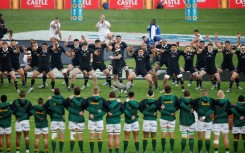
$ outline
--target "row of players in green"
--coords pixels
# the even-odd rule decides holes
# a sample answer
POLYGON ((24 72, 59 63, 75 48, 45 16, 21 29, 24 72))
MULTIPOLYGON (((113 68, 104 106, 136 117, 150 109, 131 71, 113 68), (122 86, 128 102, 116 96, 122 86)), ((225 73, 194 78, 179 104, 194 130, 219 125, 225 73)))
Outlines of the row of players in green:
POLYGON ((89 112, 88 128, 90 131, 90 152, 94 153, 94 146, 95 134, 97 134, 98 147, 99 153, 101 153, 103 141, 102 134, 104 128, 103 117, 106 113, 106 127, 108 135, 108 143, 109 153, 111 153, 115 145, 115 152, 119 153, 121 125, 121 115, 125 114, 124 134, 125 134, 123 153, 126 153, 131 131, 134 136, 136 153, 139 153, 139 133, 138 110, 144 115, 143 119, 143 153, 146 153, 148 138, 150 133, 152 140, 152 152, 156 153, 157 112, 159 110, 161 114, 160 125, 162 134, 161 143, 161 152, 165 153, 166 136, 169 135, 170 139, 170 152, 174 153, 174 135, 176 120, 175 112, 180 108, 180 130, 182 135, 181 144, 181 150, 185 153, 186 140, 189 139, 190 152, 193 153, 194 144, 193 135, 196 130, 198 133, 198 153, 202 152, 203 139, 205 139, 206 152, 210 151, 210 136, 212 131, 214 131, 214 147, 215 153, 218 153, 219 137, 220 133, 223 133, 226 152, 229 152, 229 142, 228 135, 229 131, 228 122, 228 117, 232 112, 234 115, 233 121, 234 147, 235 152, 237 153, 239 136, 242 134, 245 149, 245 107, 244 96, 239 96, 238 101, 234 106, 230 103, 229 99, 225 98, 223 91, 218 91, 217 95, 217 99, 213 99, 208 96, 207 90, 201 90, 201 98, 193 99, 190 98, 190 92, 186 90, 183 97, 178 98, 171 93, 171 88, 168 84, 165 88, 165 93, 156 100, 154 98, 154 94, 151 89, 148 92, 148 97, 139 103, 134 98, 134 92, 129 92, 127 100, 123 103, 117 98, 113 90, 109 95, 110 99, 106 100, 99 96, 99 88, 95 87, 92 96, 86 99, 80 97, 80 88, 74 88, 74 95, 64 99, 60 94, 59 88, 54 90, 54 96, 50 97, 44 105, 42 97, 38 99, 38 105, 32 106, 30 101, 25 98, 25 92, 21 91, 19 95, 21 97, 10 104, 7 100, 7 96, 1 96, 0 113, 0 153, 3 153, 3 143, 4 135, 6 136, 7 152, 10 153, 11 116, 13 113, 16 118, 15 128, 16 134, 16 153, 19 153, 21 132, 24 133, 26 148, 26 152, 29 153, 29 141, 28 132, 30 129, 29 119, 32 114, 34 116, 36 128, 35 129, 35 153, 38 152, 38 148, 40 136, 43 135, 45 152, 48 152, 48 127, 47 114, 49 114, 51 119, 50 128, 52 140, 52 147, 53 153, 56 153, 56 142, 57 134, 59 134, 59 152, 63 152, 64 141, 65 119, 64 121, 65 107, 69 113, 70 145, 70 152, 73 153, 76 138, 77 136, 80 153, 84 153, 83 140, 82 133, 85 128, 84 109, 89 112), (214 119, 213 124, 211 115, 214 113, 214 119), (195 112, 196 113, 198 120, 195 119, 195 112))

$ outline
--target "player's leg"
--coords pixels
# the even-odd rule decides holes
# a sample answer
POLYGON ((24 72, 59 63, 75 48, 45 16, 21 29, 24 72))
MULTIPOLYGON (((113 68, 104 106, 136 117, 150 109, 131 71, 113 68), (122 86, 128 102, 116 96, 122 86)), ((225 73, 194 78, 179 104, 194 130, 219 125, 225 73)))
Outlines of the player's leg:
POLYGON ((214 124, 214 141, 213 139, 214 147, 214 152, 217 153, 218 153, 219 142, 220 134, 220 128, 219 124, 214 124))
POLYGON ((46 72, 49 77, 51 81, 51 86, 52 92, 54 90, 55 82, 55 76, 53 72, 54 71, 48 71, 50 72, 46 72))
POLYGON ((74 68, 75 67, 71 64, 69 64, 67 68, 67 73, 66 71, 67 75, 68 77, 70 73, 74 68))
POLYGON ((152 70, 150 70, 149 73, 153 76, 153 80, 155 87, 155 89, 158 89, 158 77, 156 72, 152 70))
POLYGON ((239 73, 235 72, 233 72, 231 76, 231 77, 228 90, 225 92, 231 92, 234 80, 239 77, 239 73))
POLYGON ((151 121, 150 132, 151 132, 152 144, 152 153, 156 153, 156 137, 157 125, 157 121, 151 121))
POLYGON ((39 147, 40 135, 42 134, 35 134, 35 140, 34 149, 35 153, 38 153, 39 151, 39 147))
POLYGON ((42 73, 42 84, 43 85, 39 86, 39 89, 45 88, 47 86, 46 82, 47 78, 47 73, 45 72, 39 72, 42 73))
POLYGON ((26 126, 23 128, 25 128, 23 132, 24 134, 25 143, 26 153, 29 153, 29 133, 30 127, 29 122, 30 121, 26 122, 24 126, 26 126))
POLYGON ((163 86, 163 90, 160 92, 164 93, 164 89, 167 84, 168 81, 170 77, 170 75, 166 74, 164 75, 163 86))
MULTIPOLYGON (((45 153, 48 153, 48 147, 49 149, 48 144, 48 134, 43 134, 44 146, 45 153)), ((48 132, 48 129, 47 130, 48 132)))
POLYGON ((56 151, 56 142, 57 136, 58 126, 56 121, 51 121, 50 125, 51 137, 52 141, 51 139, 52 148, 52 152, 55 153, 56 151))
POLYGON ((108 136, 108 143, 109 153, 112 153, 113 148, 114 144, 114 135, 113 124, 108 124, 106 125, 108 136))
MULTIPOLYGON (((237 153, 238 153, 238 147, 239 141, 240 133, 233 133, 233 142, 234 152, 237 153)), ((233 128, 234 128, 234 127, 233 126, 233 128)))
POLYGON ((115 147, 115 153, 119 153, 120 143, 120 136, 121 128, 121 124, 120 123, 118 124, 114 124, 114 133, 115 147))
POLYGON ((229 148, 230 146, 229 141, 229 137, 228 132, 230 131, 223 133, 224 144, 226 149, 226 153, 229 153, 229 148))
POLYGON ((129 74, 127 84, 126 82, 126 87, 127 93, 131 87, 132 83, 131 81, 135 79, 136 77, 136 73, 133 71, 132 70, 129 74))
POLYGON ((199 87, 201 87, 196 89, 202 89, 202 78, 206 73, 206 71, 202 70, 199 72, 198 79, 197 79, 199 83, 199 87))
POLYGON ((94 71, 95 70, 92 70, 87 73, 93 78, 93 87, 96 87, 98 85, 97 82, 97 77, 94 71))
POLYGON ((167 128, 167 121, 165 120, 160 119, 161 134, 162 135, 161 139, 162 153, 166 153, 165 152, 166 138, 168 129, 167 128))
POLYGON ((64 138, 65 124, 62 120, 61 122, 58 122, 59 132, 59 151, 62 153, 64 146, 64 138))
POLYGON ((156 72, 161 68, 161 65, 157 64, 156 64, 154 68, 156 72))
POLYGON ((149 89, 152 89, 152 86, 153 82, 150 74, 147 74, 143 77, 148 81, 148 85, 149 89))
POLYGON ((5 135, 6 139, 7 153, 10 153, 11 148, 11 126, 9 131, 10 131, 10 134, 9 132, 6 134, 5 135))
POLYGON ((25 83, 27 79, 27 72, 31 70, 33 68, 29 65, 26 65, 24 69, 25 83))
POLYGON ((17 68, 17 71, 21 78, 22 84, 24 87, 26 83, 25 82, 25 77, 23 68, 19 68, 18 70, 17 68))
POLYGON ((17 92, 19 92, 17 81, 15 74, 15 72, 13 71, 11 71, 8 73, 14 81, 14 84, 17 92))
POLYGON ((150 129, 150 125, 148 121, 147 120, 143 120, 143 153, 147 152, 146 151, 148 140, 150 129))
POLYGON ((5 129, 0 127, 1 128, 0 131, 1 129, 0 133, 1 131, 0 136, 0 153, 3 153, 3 144, 4 136, 3 132, 5 132, 3 130, 5 129))
POLYGON ((32 75, 31 80, 31 87, 28 92, 29 93, 33 92, 34 90, 35 79, 39 74, 40 76, 40 72, 36 70, 35 70, 32 75))
POLYGON ((110 88, 111 86, 111 76, 109 71, 110 70, 106 68, 106 70, 105 68, 102 72, 106 75, 106 82, 108 82, 110 88))
POLYGON ((80 152, 83 153, 83 131, 85 128, 85 123, 78 123, 78 128, 77 132, 78 144, 80 152))
POLYGON ((104 125, 103 120, 99 121, 96 121, 96 125, 95 129, 97 134, 98 148, 99 153, 103 152, 102 151, 103 139, 102 135, 103 136, 104 125))
MULTIPOLYGON (((244 130, 242 135, 243 143, 243 147, 245 151, 245 135, 244 130)), ((243 128, 245 128, 244 125, 243 128)))
POLYGON ((183 73, 182 75, 178 69, 175 73, 177 76, 177 77, 180 81, 182 92, 184 91, 184 84, 183 73))
POLYGON ((123 153, 126 153, 128 146, 128 144, 131 132, 132 131, 131 124, 129 124, 125 123, 124 126, 124 149, 123 153))
POLYGON ((174 138, 175 124, 176 124, 175 121, 170 121, 167 126, 168 126, 167 129, 168 127, 168 132, 170 139, 170 148, 171 152, 174 152, 174 142, 175 142, 174 138))
POLYGON ((128 79, 129 74, 129 70, 127 65, 123 67, 124 71, 125 71, 126 79, 128 79))
POLYGON ((68 90, 70 91, 74 89, 74 87, 76 76, 77 75, 80 73, 81 73, 81 69, 79 68, 75 68, 73 71, 72 75, 71 76, 71 85, 69 89, 68 90))
POLYGON ((135 144, 136 153, 139 153, 139 130, 135 131, 133 131, 134 138, 135 144))
MULTIPOLYGON (((64 79, 66 86, 67 89, 69 85, 69 79, 67 73, 67 71, 62 68, 63 69, 58 70, 63 74, 64 78, 64 79)), ((63 67, 63 66, 62 65, 62 67, 63 67)))
POLYGON ((219 73, 215 73, 214 75, 217 81, 218 90, 220 90, 221 82, 220 74, 219 73))

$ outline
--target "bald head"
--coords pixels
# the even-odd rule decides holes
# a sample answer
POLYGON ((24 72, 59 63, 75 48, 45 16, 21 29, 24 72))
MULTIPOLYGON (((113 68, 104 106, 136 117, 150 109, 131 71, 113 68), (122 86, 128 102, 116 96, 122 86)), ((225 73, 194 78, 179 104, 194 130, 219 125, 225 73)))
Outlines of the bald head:
POLYGON ((218 100, 219 99, 221 99, 225 97, 224 92, 223 90, 219 90, 217 93, 218 100))

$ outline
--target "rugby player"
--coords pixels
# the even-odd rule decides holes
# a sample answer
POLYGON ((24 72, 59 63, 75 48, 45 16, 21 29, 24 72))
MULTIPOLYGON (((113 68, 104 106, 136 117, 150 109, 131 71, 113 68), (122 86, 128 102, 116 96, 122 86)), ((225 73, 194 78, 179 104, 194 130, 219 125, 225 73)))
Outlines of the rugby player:
POLYGON ((52 21, 51 21, 49 29, 49 33, 50 41, 53 41, 57 34, 58 34, 60 40, 62 40, 62 37, 60 29, 61 27, 59 20, 59 17, 54 17, 56 18, 52 21))
POLYGON ((0 15, 0 42, 4 36, 4 33, 5 35, 8 31, 10 33, 9 38, 12 38, 13 34, 13 30, 11 29, 7 29, 5 26, 5 22, 3 18, 3 14, 1 12, 0 15))
POLYGON ((110 32, 111 24, 110 25, 109 21, 105 20, 105 16, 103 15, 100 16, 100 21, 96 24, 95 29, 99 30, 98 37, 99 35, 99 40, 103 43, 105 43, 106 38, 107 40, 107 36, 110 32))

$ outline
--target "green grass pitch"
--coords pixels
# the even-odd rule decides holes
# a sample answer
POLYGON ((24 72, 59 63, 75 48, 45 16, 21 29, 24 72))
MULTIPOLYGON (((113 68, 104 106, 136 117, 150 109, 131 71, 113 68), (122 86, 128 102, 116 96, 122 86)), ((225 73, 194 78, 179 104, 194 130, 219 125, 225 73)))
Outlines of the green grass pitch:
MULTIPOLYGON (((220 9, 216 10, 199 10, 199 22, 195 23, 186 23, 184 20, 184 10, 160 10, 122 11, 101 10, 97 11, 84 11, 84 21, 81 23, 70 22, 70 11, 34 11, 28 10, 24 11, 18 10, 1 10, 0 12, 3 13, 7 26, 17 32, 41 30, 47 30, 50 22, 54 17, 59 16, 61 20, 62 30, 87 31, 95 31, 94 27, 98 20, 99 14, 105 14, 106 18, 111 22, 112 26, 111 31, 124 32, 145 32, 146 27, 152 18, 156 18, 162 33, 187 34, 192 34, 194 29, 199 29, 202 35, 203 34, 213 35, 216 31, 223 35, 228 35, 233 36, 238 32, 245 35, 245 13, 244 9, 232 10, 227 10, 220 9)), ((36 88, 41 83, 41 79, 37 79, 34 92, 26 96, 34 104, 36 104, 39 97, 43 97, 45 99, 52 95, 50 84, 46 89, 40 90, 36 88)), ((135 99, 139 101, 146 97, 147 87, 147 81, 138 80, 134 82, 135 86, 131 90, 136 92, 135 99)), ((8 100, 11 101, 19 97, 15 91, 13 86, 9 86, 5 78, 5 85, 0 88, 0 95, 4 94, 8 95, 8 100)), ((178 112, 177 115, 177 122, 175 134, 175 152, 180 153, 180 142, 181 136, 179 130, 178 112)), ((244 90, 236 90, 234 84, 232 93, 226 94, 227 97, 234 103, 239 95, 244 94, 244 90)), ((56 87, 60 88, 63 96, 67 97, 73 93, 65 90, 65 86, 62 84, 63 80, 58 79, 56 83, 56 87)), ((84 151, 89 153, 89 132, 87 129, 87 120, 86 121, 86 129, 84 132, 84 151)), ((30 138, 30 149, 33 153, 34 141, 34 122, 32 116, 30 120, 31 125, 30 138)), ((62 152, 69 152, 69 139, 68 120, 66 120, 65 142, 64 151, 62 152)), ((15 120, 12 116, 12 135, 11 137, 12 149, 11 153, 15 151, 15 139, 14 124, 15 120)), ((191 96, 195 98, 199 96, 199 92, 195 90, 195 81, 192 86, 188 88, 191 92, 191 96)), ((101 85, 101 96, 108 98, 109 88, 101 85)), ((107 137, 106 132, 104 129, 103 152, 108 152, 107 147, 107 137)), ((157 139, 157 153, 161 152, 160 138, 161 138, 160 130, 158 130, 157 139)), ((92 87, 90 86, 86 90, 82 91, 81 95, 86 98, 91 94, 92 87)), ((131 137, 128 150, 128 153, 134 152, 134 145, 132 137, 131 137)), ((173 93, 177 96, 181 96, 180 87, 173 87, 173 93)), ((221 87, 225 91, 228 87, 229 82, 222 82, 221 87)), ((209 90, 212 84, 208 81, 202 85, 209 90)), ((223 140, 221 137, 220 146, 220 151, 224 152, 223 140)), ((82 86, 83 80, 79 78, 76 83, 77 86, 82 86)), ((217 90, 213 91, 210 91, 210 96, 215 98, 217 90)), ((21 152, 24 152, 24 140, 22 137, 21 146, 21 152)), ((222 56, 218 56, 216 60, 218 66, 221 62, 222 56)), ((232 136, 230 133, 230 144, 231 152, 233 152, 232 140, 232 136)), ((239 152, 243 152, 243 145, 240 140, 239 147, 239 152)), ((160 96, 159 90, 154 90, 156 99, 160 96)), ((142 131, 142 115, 140 115, 139 121, 142 131)), ((151 144, 149 140, 148 147, 148 152, 151 152, 151 144)), ((197 139, 195 139, 195 153, 197 150, 197 139)), ((130 66, 134 65, 131 59, 129 60, 130 66)), ((241 86, 245 88, 245 83, 241 81, 241 86)), ((28 88, 22 88, 20 84, 20 90, 28 90, 28 88)), ((167 141, 167 151, 169 151, 169 141, 167 141)), ((75 152, 78 152, 78 144, 75 147, 75 152)), ((105 81, 100 79, 99 83, 100 85, 105 81)), ((123 141, 123 131, 121 134, 121 142, 123 141)), ((140 140, 143 138, 142 132, 140 132, 140 140)), ((40 147, 43 151, 43 143, 40 143, 40 147)), ((140 147, 142 152, 142 142, 140 141, 140 147)), ((30 86, 30 80, 28 77, 28 86, 30 86)), ((160 80, 158 85, 162 85, 162 80, 160 80)), ((234 63, 237 62, 236 57, 234 57, 234 63)), ((89 114, 85 113, 86 119, 87 119, 89 114)), ((123 142, 121 144, 121 152, 123 148, 123 142)), ((97 145, 95 145, 95 153, 97 150, 97 145)), ((182 58, 180 64, 183 65, 182 58)), ((51 143, 49 146, 51 152, 51 143)), ((48 78, 46 82, 50 82, 48 78)), ((197 138, 197 134, 195 134, 195 138, 197 138)), ((211 147, 211 151, 213 151, 213 147, 211 147)), ((188 151, 188 144, 186 148, 188 151)))

